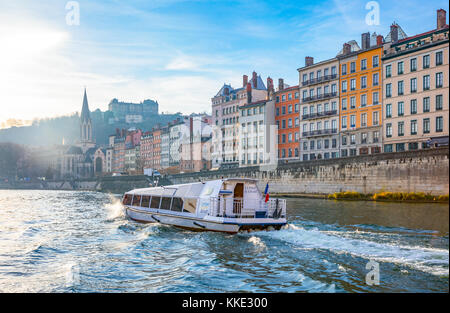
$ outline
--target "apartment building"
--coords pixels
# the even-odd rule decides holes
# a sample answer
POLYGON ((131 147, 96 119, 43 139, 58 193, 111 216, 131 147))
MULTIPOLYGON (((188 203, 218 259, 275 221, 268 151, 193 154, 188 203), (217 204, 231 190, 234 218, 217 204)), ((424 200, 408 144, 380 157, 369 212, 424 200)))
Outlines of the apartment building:
POLYGON ((372 154, 381 152, 382 142, 381 144, 382 106, 381 102, 382 96, 382 87, 381 76, 382 68, 381 64, 383 37, 378 34, 376 44, 371 46, 370 33, 363 33, 361 37, 361 47, 354 41, 343 44, 343 48, 337 56, 339 60, 340 110, 339 108, 340 126, 340 157, 372 154))
POLYGON ((398 26, 394 24, 391 27, 392 41, 384 45, 383 65, 384 87, 383 101, 384 111, 384 130, 383 134, 384 152, 396 152, 421 149, 437 144, 448 144, 449 138, 449 27, 446 23, 446 11, 441 9, 437 11, 437 24, 435 29, 419 34, 401 39, 398 38, 398 26))
MULTIPOLYGON (((277 153, 276 136, 277 130, 275 122, 275 100, 258 100, 260 101, 249 102, 243 105, 239 106, 240 118, 240 127, 239 131, 240 145, 239 149, 240 153, 240 167, 262 165, 277 164, 277 153)), ((250 99, 251 90, 247 89, 249 95, 246 99, 250 99)))
POLYGON ((243 105, 247 103, 247 86, 250 82, 250 92, 251 101, 263 100, 267 99, 267 90, 260 76, 254 71, 249 82, 247 75, 243 75, 242 87, 235 89, 229 84, 224 84, 215 96, 211 99, 212 103, 213 126, 212 143, 212 168, 218 168, 235 167, 239 166, 239 106, 243 105))
POLYGON ((162 128, 161 133, 161 169, 164 169, 169 167, 169 159, 170 149, 169 130, 167 126, 162 128))
MULTIPOLYGON (((278 84, 278 90, 273 95, 273 99, 275 99, 275 119, 278 130, 278 135, 277 139, 278 145, 278 159, 282 160, 299 159, 300 151, 299 147, 300 139, 300 120, 299 113, 300 107, 299 86, 297 85, 290 87, 284 85, 284 80, 280 77, 278 84)), ((269 83, 273 85, 272 79, 268 78, 268 90, 270 90, 269 83)))
POLYGON ((299 112, 300 124, 299 128, 300 134, 300 159, 304 161, 309 160, 335 158, 339 157, 339 62, 337 57, 314 64, 314 57, 306 57, 304 67, 298 69, 299 75, 299 89, 301 100, 299 112))

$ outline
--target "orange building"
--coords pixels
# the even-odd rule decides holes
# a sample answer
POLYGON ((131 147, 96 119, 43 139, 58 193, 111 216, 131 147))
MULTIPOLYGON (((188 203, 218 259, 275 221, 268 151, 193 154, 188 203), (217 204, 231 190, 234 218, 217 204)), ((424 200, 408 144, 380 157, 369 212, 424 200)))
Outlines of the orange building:
POLYGON ((355 41, 345 43, 342 50, 337 56, 339 60, 340 70, 339 80, 340 84, 340 139, 341 157, 370 154, 381 152, 382 97, 382 72, 381 61, 383 40, 382 36, 377 36, 376 42, 370 43, 370 34, 365 32, 362 36, 362 42, 361 49, 355 41))
POLYGON ((278 90, 274 93, 275 105, 275 120, 278 130, 278 159, 282 160, 295 159, 299 159, 299 138, 299 131, 300 127, 299 122, 299 107, 300 103, 299 100, 299 85, 285 88, 283 79, 279 78, 278 90))

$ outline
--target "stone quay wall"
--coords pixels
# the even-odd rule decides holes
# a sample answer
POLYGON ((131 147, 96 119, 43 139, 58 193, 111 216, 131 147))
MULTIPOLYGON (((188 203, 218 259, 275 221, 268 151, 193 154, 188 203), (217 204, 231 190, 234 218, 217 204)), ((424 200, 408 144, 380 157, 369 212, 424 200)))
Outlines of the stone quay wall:
POLYGON ((422 192, 437 195, 444 195, 449 193, 449 148, 436 148, 434 149, 389 153, 334 159, 294 162, 282 164, 273 169, 265 169, 261 167, 249 167, 212 171, 171 175, 167 177, 174 184, 234 177, 251 178, 259 180, 259 187, 262 191, 268 181, 270 193, 287 194, 317 194, 321 195, 344 191, 355 191, 366 194, 373 194, 381 191, 400 192, 422 192))

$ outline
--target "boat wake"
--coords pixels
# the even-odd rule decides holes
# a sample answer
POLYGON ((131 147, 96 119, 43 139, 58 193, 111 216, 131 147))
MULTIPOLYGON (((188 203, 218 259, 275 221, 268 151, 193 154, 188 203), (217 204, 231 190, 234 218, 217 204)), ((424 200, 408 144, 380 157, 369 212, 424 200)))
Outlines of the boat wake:
MULTIPOLYGON (((358 257, 381 262, 387 262, 407 266, 414 269, 435 275, 448 277, 449 273, 449 251, 444 249, 416 246, 399 245, 397 242, 385 243, 381 243, 358 238, 359 239, 339 236, 338 233, 332 234, 322 231, 317 228, 307 229, 293 224, 289 224, 279 231, 251 233, 253 236, 266 237, 283 241, 301 248, 326 250, 332 253, 337 254, 347 253, 354 257, 358 257)), ((373 237, 370 239, 374 240, 377 238, 373 237)))

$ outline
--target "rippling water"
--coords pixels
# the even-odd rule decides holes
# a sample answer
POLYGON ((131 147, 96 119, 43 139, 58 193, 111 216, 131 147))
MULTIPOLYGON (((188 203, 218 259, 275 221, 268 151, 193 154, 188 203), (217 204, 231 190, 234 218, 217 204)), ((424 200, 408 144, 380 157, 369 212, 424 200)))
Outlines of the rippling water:
POLYGON ((280 231, 247 233, 235 235, 205 232, 197 233, 157 224, 140 224, 127 219, 124 215, 118 197, 94 192, 48 191, 0 191, 0 292, 270 292, 448 292, 449 254, 449 218, 447 205, 358 202, 337 202, 326 200, 302 199, 288 200, 288 214, 289 226, 280 231), (379 262, 380 284, 372 287, 366 284, 366 264, 371 260, 379 262))

